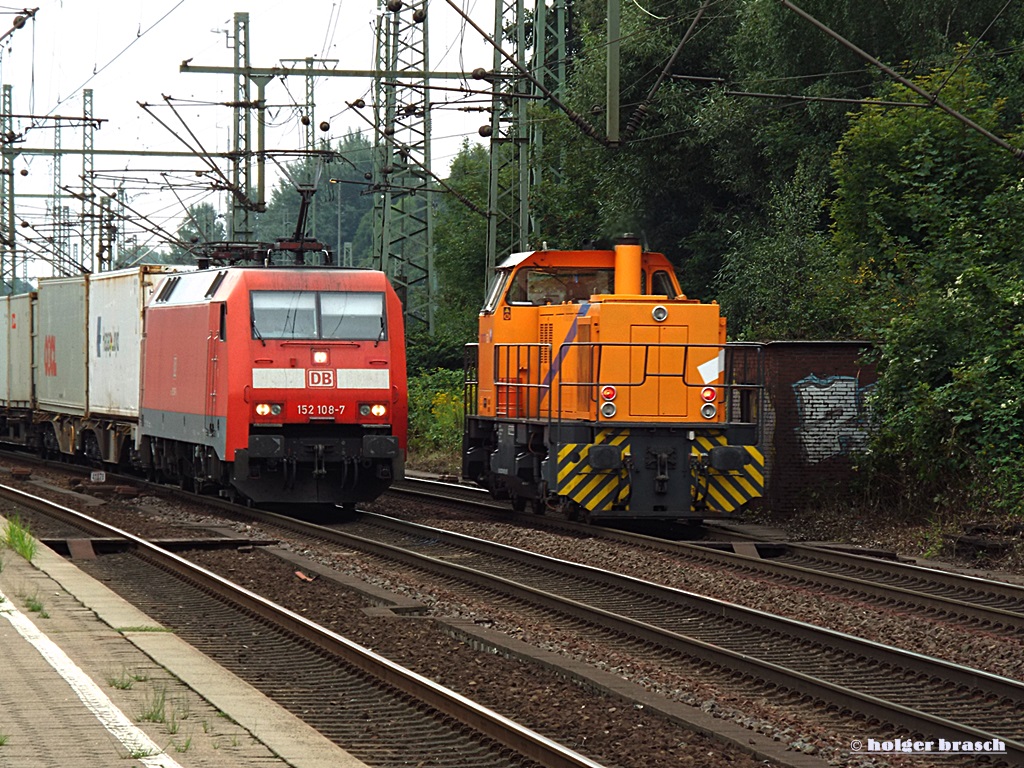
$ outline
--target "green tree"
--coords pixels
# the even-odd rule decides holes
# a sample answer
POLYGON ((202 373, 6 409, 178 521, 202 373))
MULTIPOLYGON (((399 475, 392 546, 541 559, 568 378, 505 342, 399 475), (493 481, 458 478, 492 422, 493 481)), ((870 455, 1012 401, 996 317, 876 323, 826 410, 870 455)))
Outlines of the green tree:
MULTIPOLYGON (((975 248, 963 253, 949 252, 948 245, 957 226, 980 219, 988 197, 1013 176, 1019 162, 1008 152, 945 113, 927 109, 866 107, 853 121, 833 160, 837 189, 832 209, 835 248, 843 269, 861 290, 861 312, 869 332, 912 302, 919 291, 949 285, 971 261, 975 248)), ((979 124, 995 130, 1004 103, 989 83, 982 81, 968 64, 953 71, 944 68, 918 79, 918 84, 930 93, 941 87, 944 101, 979 124)), ((912 94, 901 86, 890 86, 883 95, 890 100, 910 100, 912 94)))
POLYGON ((822 203, 829 181, 821 177, 819 165, 815 162, 812 169, 800 168, 790 182, 780 189, 774 189, 768 203, 765 225, 756 227, 737 221, 717 279, 717 295, 729 320, 730 334, 733 339, 838 339, 858 335, 858 327, 852 312, 849 282, 839 268, 827 233, 822 226, 824 215, 822 203), (814 180, 805 177, 812 173, 818 175, 814 180))
POLYGON ((326 161, 316 157, 299 160, 286 166, 291 178, 280 178, 272 191, 266 211, 256 216, 256 239, 272 243, 276 238, 290 237, 295 233, 302 197, 291 179, 302 185, 317 185, 308 210, 304 235, 317 238, 333 252, 338 251, 337 262, 341 263, 345 242, 352 243, 353 266, 367 268, 373 265, 372 244, 372 226, 373 196, 366 193, 369 187, 368 176, 372 170, 372 144, 359 133, 349 133, 337 144, 334 157, 326 161))
POLYGON ((169 263, 178 264, 195 264, 194 247, 225 240, 225 229, 222 217, 210 203, 202 203, 195 206, 190 207, 187 215, 183 219, 176 233, 178 240, 185 244, 184 246, 176 244, 172 245, 168 255, 169 263))
MULTIPOLYGON (((705 299, 716 298, 738 272, 725 263, 738 247, 755 247, 765 256, 784 243, 761 237, 796 200, 806 201, 802 218, 826 234, 829 220, 820 206, 831 193, 829 158, 849 124, 848 104, 801 100, 805 97, 858 98, 875 93, 886 78, 775 0, 744 0, 731 5, 729 13, 707 12, 657 90, 653 87, 703 2, 699 0, 665 0, 656 4, 623 5, 622 66, 622 123, 627 139, 617 148, 602 147, 560 115, 535 116, 549 126, 544 167, 562 167, 561 175, 548 177, 536 195, 542 238, 563 248, 630 230, 674 260, 689 295, 705 299), (794 99, 752 98, 734 92, 792 94, 794 99)), ((954 58, 954 44, 985 34, 993 49, 1009 48, 1022 31, 1020 14, 1003 13, 1003 0, 911 0, 907 2, 806 0, 799 5, 855 43, 913 76, 954 58)), ((602 130, 605 70, 604 3, 600 0, 578 0, 571 6, 580 44, 565 102, 602 130)), ((806 332, 793 326, 786 336, 800 336, 806 332)), ((1010 71, 1006 82, 1017 83, 1010 71)))
MULTIPOLYGON (((875 479, 894 478, 894 495, 906 501, 1024 513, 1024 484, 1019 477, 1024 453, 1019 437, 1024 426, 1024 273, 1024 248, 1016 226, 1024 212, 1020 160, 938 110, 866 108, 854 119, 835 156, 834 250, 855 291, 853 302, 865 333, 877 334, 880 378, 872 404, 878 428, 869 463, 875 479)), ((991 131, 1006 123, 998 83, 986 81, 969 61, 958 67, 939 69, 918 79, 921 86, 932 91, 942 85, 943 99, 991 131)), ((888 98, 909 98, 904 89, 892 87, 888 98)))
POLYGON ((477 315, 482 305, 487 281, 491 276, 486 274, 487 219, 483 214, 487 207, 489 156, 485 147, 466 141, 453 161, 445 185, 455 193, 442 195, 435 214, 434 242, 435 248, 434 266, 437 272, 439 291, 435 323, 442 333, 461 344, 475 340, 477 315))

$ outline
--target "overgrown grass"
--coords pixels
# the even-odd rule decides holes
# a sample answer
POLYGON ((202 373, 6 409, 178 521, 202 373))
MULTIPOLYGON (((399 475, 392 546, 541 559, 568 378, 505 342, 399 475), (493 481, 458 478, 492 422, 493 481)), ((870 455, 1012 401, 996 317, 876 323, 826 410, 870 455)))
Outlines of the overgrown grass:
POLYGON ((146 632, 159 633, 171 633, 174 631, 168 628, 149 625, 141 625, 137 626, 118 627, 116 631, 123 633, 131 632, 142 633, 146 632))
POLYGON ((147 695, 144 707, 138 718, 139 722, 144 722, 163 723, 167 722, 166 705, 166 701, 167 693, 166 688, 160 688, 147 695))
POLYGON ((24 598, 24 604, 30 612, 36 613, 41 618, 49 618, 49 614, 45 610, 42 601, 36 596, 29 596, 24 598))
POLYGON ((111 675, 106 678, 111 687, 121 690, 130 690, 136 682, 143 682, 147 680, 148 676, 142 673, 134 672, 130 672, 123 667, 119 675, 111 675))
POLYGON ((463 371, 437 369, 409 378, 409 463, 418 469, 456 474, 460 471, 463 422, 464 416, 463 371))
POLYGON ((190 703, 186 696, 177 700, 168 722, 168 732, 175 736, 179 731, 181 726, 181 721, 188 719, 191 713, 190 703))
POLYGON ((4 531, 3 540, 8 547, 30 563, 36 554, 38 544, 36 540, 31 534, 29 523, 23 523, 19 516, 15 515, 7 520, 4 531))

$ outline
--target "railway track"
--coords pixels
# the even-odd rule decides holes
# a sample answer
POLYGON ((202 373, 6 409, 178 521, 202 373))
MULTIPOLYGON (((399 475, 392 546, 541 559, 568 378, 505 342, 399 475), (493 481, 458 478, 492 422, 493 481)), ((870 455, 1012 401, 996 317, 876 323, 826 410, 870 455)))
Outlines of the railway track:
POLYGON ((561 613, 614 636, 631 638, 632 653, 641 653, 644 645, 748 675, 764 682, 808 694, 832 706, 846 708, 915 733, 952 733, 966 741, 1004 740, 1011 764, 1024 764, 1024 726, 1018 714, 1024 707, 1024 684, 816 627, 601 570, 463 536, 390 519, 365 517, 358 523, 346 527, 345 536, 352 546, 363 546, 476 585, 494 593, 561 613), (354 534, 364 540, 355 544, 354 534))
POLYGON ((562 768, 600 768, 597 763, 378 655, 305 618, 149 542, 76 511, 10 487, 0 486, 0 496, 22 507, 57 519, 70 535, 125 542, 132 552, 116 561, 117 579, 150 608, 164 606, 163 617, 190 642, 207 638, 205 650, 361 759, 374 766, 444 765, 488 768, 555 766, 562 768))
MULTIPOLYGON (((596 597, 583 599, 574 592, 579 575, 531 574, 529 565, 525 574, 503 572, 507 564, 461 570, 482 557, 475 542, 470 549, 456 536, 450 542, 445 532, 412 527, 391 520, 377 521, 367 515, 341 532, 327 532, 256 513, 271 525, 281 525, 393 560, 398 559, 417 569, 438 570, 453 583, 474 583, 487 604, 508 604, 511 611, 522 611, 524 605, 565 618, 582 632, 594 636, 596 627, 602 643, 624 654, 649 657, 652 664, 676 666, 680 675, 692 675, 692 665, 716 669, 719 676, 741 675, 755 687, 763 685, 812 697, 826 705, 915 733, 952 735, 975 742, 1001 737, 1008 745, 1007 765, 1020 758, 1015 710, 1022 703, 1019 683, 940 663, 911 654, 884 655, 893 651, 833 632, 828 643, 805 633, 822 631, 794 621, 787 626, 751 622, 757 611, 734 614, 711 602, 700 609, 676 602, 679 590, 669 590, 672 600, 659 593, 644 597, 617 584, 598 582, 596 597), (676 617, 674 624, 658 617, 660 610, 676 617), (569 597, 549 604, 550 596, 562 593, 569 597), (367 534, 366 526, 379 532, 352 538, 356 530, 367 534)), ((699 556, 749 567, 760 565, 783 566, 805 578, 805 564, 772 562, 761 557, 739 556, 702 547, 574 526, 589 536, 612 536, 639 546, 670 551, 695 548, 699 556)), ((1004 603, 994 610, 1013 613, 1004 603)), ((825 550, 827 563, 837 554, 825 550)), ((975 590, 983 585, 982 580, 973 580, 975 590)), ((851 561, 863 569, 861 557, 851 561)), ((778 555, 777 542, 769 554, 778 555)))
POLYGON ((587 535, 671 555, 682 565, 689 562, 821 592, 869 600, 893 609, 910 611, 931 619, 940 619, 1015 638, 1024 638, 1024 587, 833 548, 782 541, 759 541, 743 536, 742 543, 671 540, 532 515, 516 515, 500 505, 480 498, 475 488, 439 483, 405 481, 395 492, 423 499, 438 498, 449 504, 456 504, 472 513, 515 520, 531 527, 546 527, 576 535, 587 535))

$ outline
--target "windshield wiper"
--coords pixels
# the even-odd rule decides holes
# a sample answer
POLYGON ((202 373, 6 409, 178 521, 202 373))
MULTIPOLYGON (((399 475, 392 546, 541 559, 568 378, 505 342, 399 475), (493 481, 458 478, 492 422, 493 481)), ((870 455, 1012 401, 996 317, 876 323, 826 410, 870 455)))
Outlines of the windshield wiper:
POLYGON ((265 348, 266 343, 259 331, 257 327, 254 318, 251 323, 252 330, 256 338, 261 341, 262 344, 265 348))

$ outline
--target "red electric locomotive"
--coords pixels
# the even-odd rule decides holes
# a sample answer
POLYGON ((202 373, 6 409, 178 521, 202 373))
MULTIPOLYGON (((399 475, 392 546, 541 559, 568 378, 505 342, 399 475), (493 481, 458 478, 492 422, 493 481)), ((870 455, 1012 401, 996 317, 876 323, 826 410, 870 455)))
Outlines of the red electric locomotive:
POLYGON ((399 299, 383 273, 363 270, 229 267, 167 276, 155 289, 146 310, 138 459, 156 475, 202 489, 216 488, 268 509, 299 504, 351 507, 355 502, 372 500, 403 474, 407 424, 406 370, 402 311, 399 299))
POLYGON ((145 266, 91 275, 41 280, 37 292, 0 299, 0 441, 39 451, 41 455, 77 460, 94 466, 146 471, 153 477, 270 508, 348 507, 375 498, 404 472, 407 423, 406 366, 402 309, 398 297, 382 272, 305 266, 300 259, 295 266, 200 268, 145 266))

